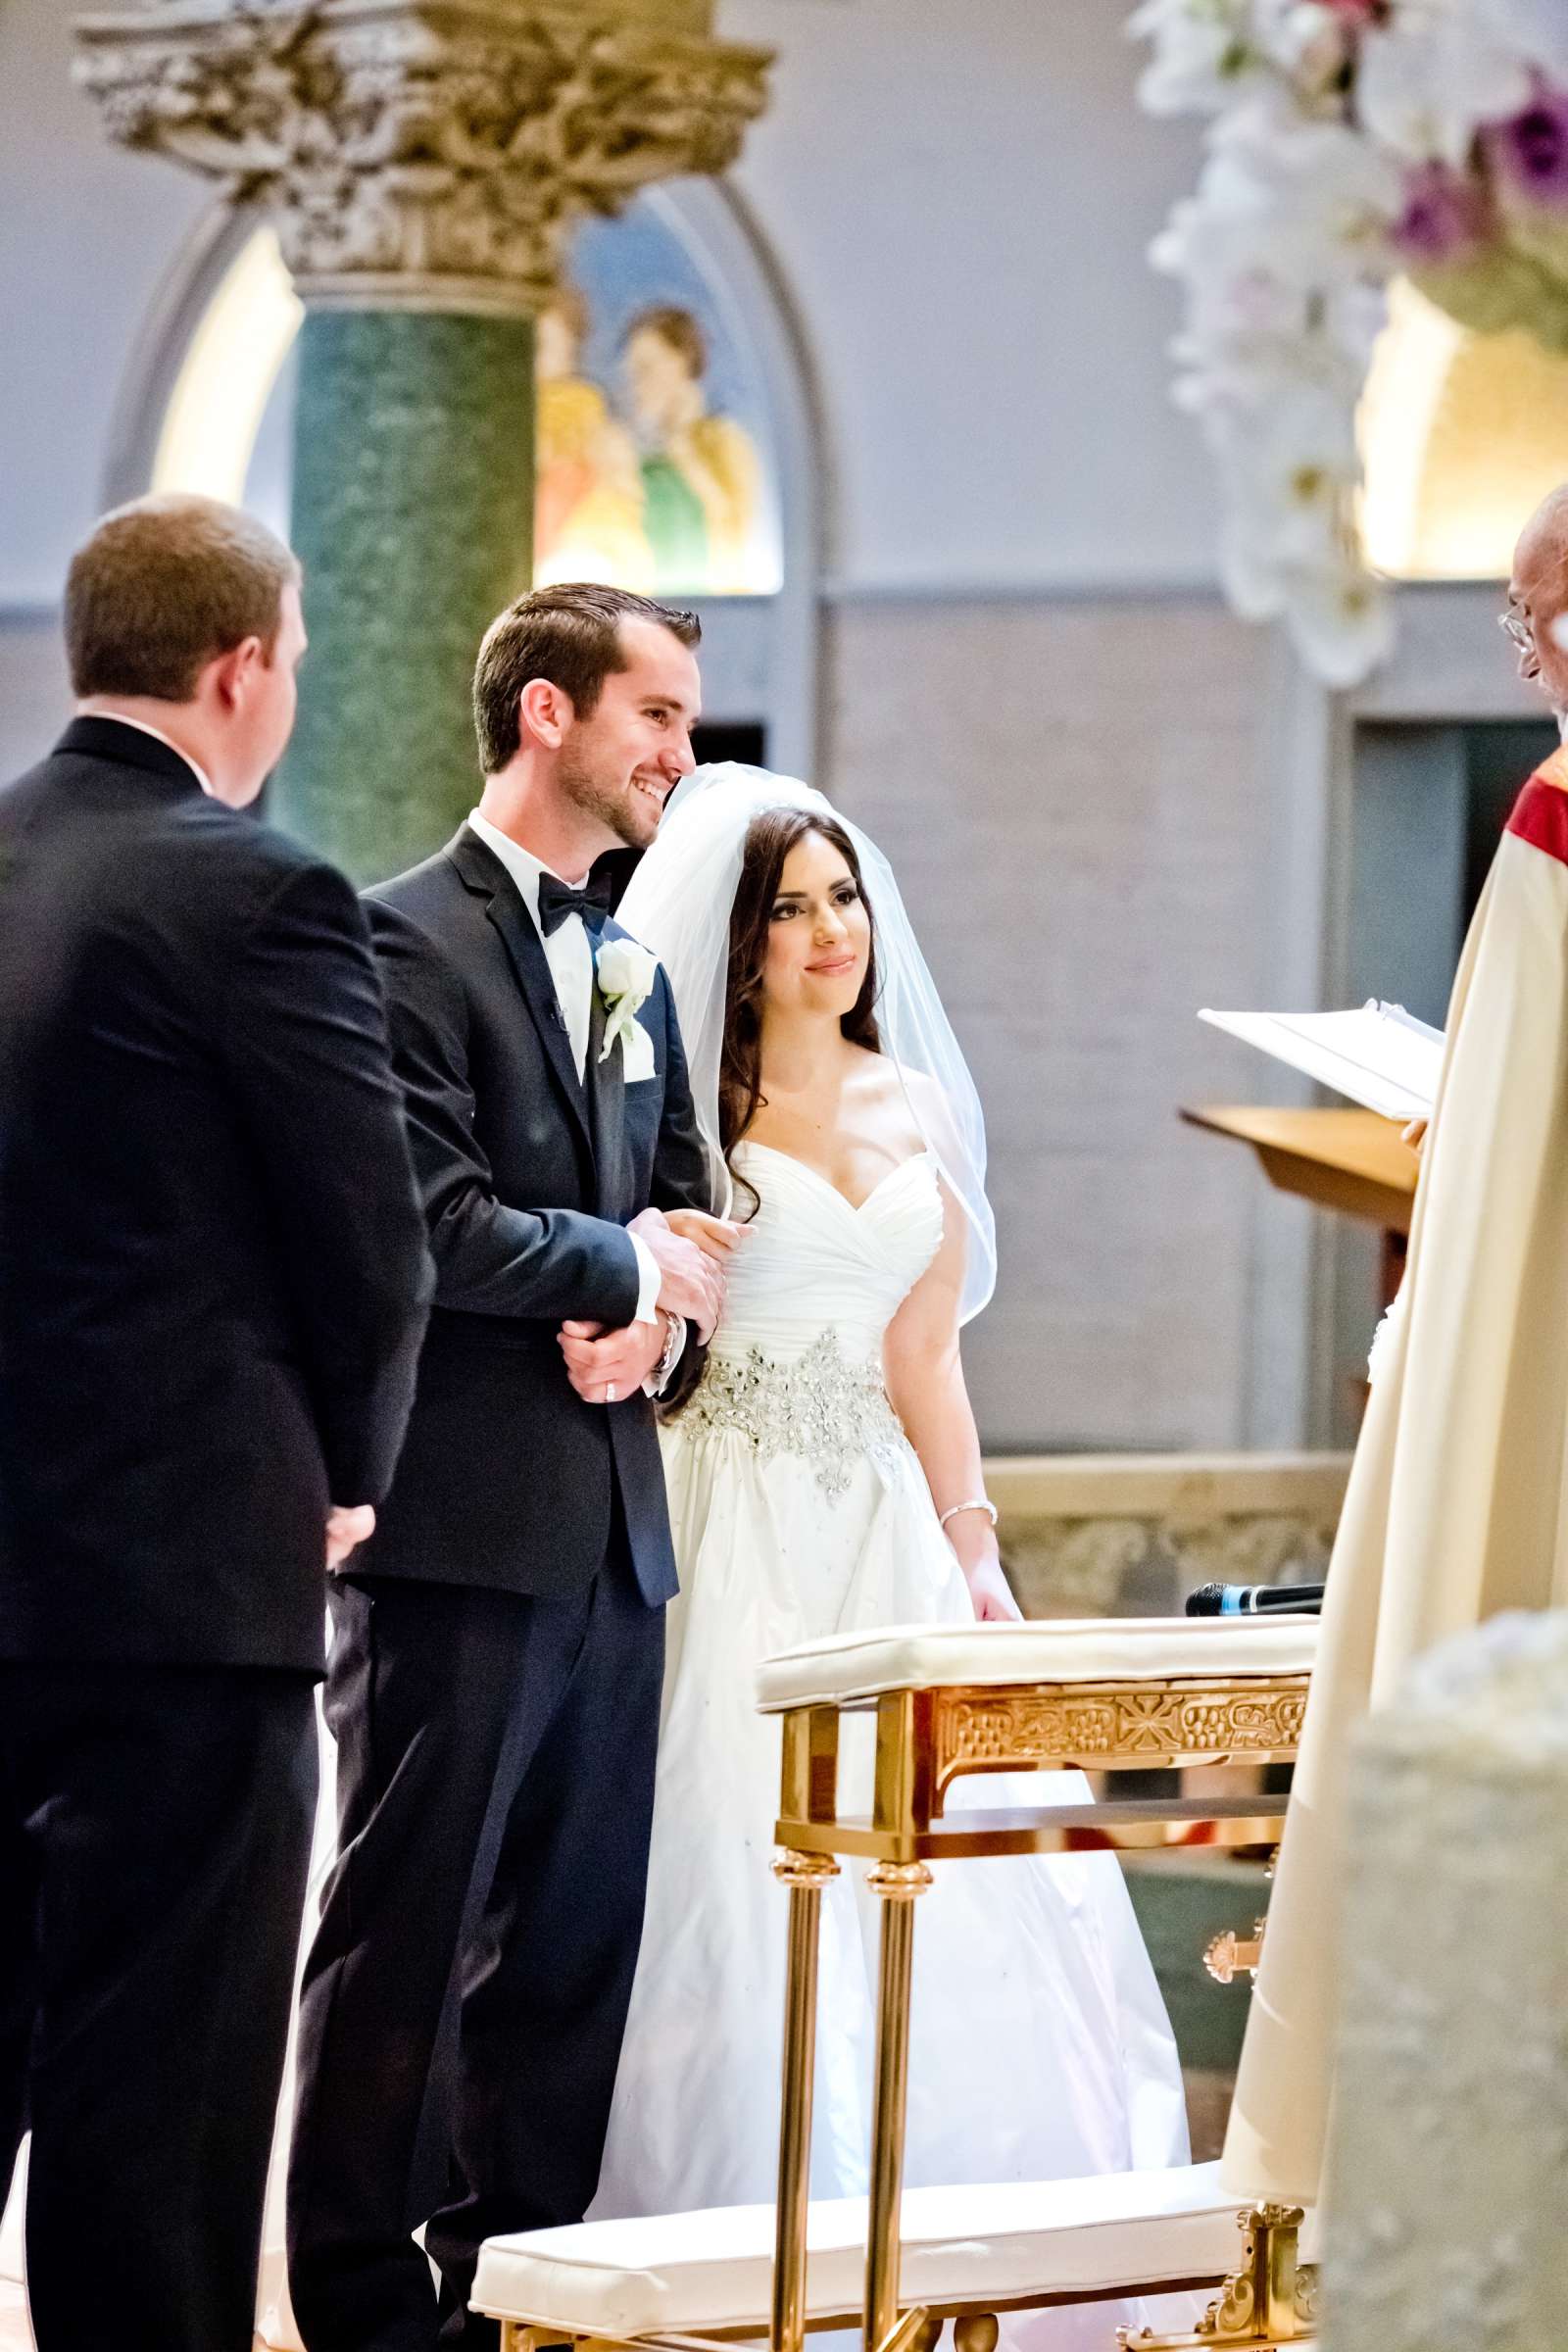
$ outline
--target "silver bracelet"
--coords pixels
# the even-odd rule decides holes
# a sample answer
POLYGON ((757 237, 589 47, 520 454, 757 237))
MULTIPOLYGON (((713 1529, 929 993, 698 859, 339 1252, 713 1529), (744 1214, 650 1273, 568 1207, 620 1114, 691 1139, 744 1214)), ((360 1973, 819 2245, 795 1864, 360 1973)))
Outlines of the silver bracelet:
POLYGON ((945 1528, 948 1522, 956 1516, 968 1511, 978 1510, 986 1512, 994 1530, 998 1523, 998 1509, 993 1503, 984 1497, 977 1497, 952 1506, 940 1515, 939 1527, 945 1528))
POLYGON ((664 1344, 660 1357, 649 1377, 649 1385, 652 1395, 657 1398, 666 1384, 683 1349, 685 1327, 684 1319, 667 1310, 660 1310, 665 1315, 666 1325, 664 1344))

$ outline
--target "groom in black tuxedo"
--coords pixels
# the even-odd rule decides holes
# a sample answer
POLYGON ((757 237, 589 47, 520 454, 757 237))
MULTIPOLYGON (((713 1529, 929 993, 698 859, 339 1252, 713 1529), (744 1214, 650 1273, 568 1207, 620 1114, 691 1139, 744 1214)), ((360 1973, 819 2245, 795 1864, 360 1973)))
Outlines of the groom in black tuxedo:
POLYGON ((409 1440, 375 1536, 335 1583, 327 1707, 339 1753, 340 1856, 305 1977, 289 2201, 290 2284, 310 2352, 424 2352, 434 2342, 493 2344, 497 2330, 466 2311, 479 2244, 486 2235, 580 2219, 595 2190, 641 1930, 667 1601, 676 1583, 652 1396, 717 1315, 721 1284, 711 1259, 668 1228, 662 1212, 705 1201, 704 1163, 672 1004, 658 966, 623 941, 589 871, 603 851, 651 842, 669 793, 689 767, 699 695, 696 617, 605 587, 562 586, 527 595, 495 621, 479 652, 473 699, 485 785, 479 807, 441 854, 371 894, 369 906, 438 1282, 409 1440), (412 2230, 421 2222, 443 2279, 439 2306, 412 2230))

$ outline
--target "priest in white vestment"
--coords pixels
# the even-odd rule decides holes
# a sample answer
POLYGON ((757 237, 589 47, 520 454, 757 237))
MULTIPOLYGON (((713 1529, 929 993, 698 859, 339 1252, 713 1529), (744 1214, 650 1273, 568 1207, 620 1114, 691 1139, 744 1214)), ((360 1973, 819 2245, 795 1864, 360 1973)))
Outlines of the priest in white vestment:
MULTIPOLYGON (((1395 1690, 1414 1655, 1503 1609, 1568 1606, 1568 749, 1552 758, 1523 786, 1469 932, 1451 999, 1445 1064, 1425 1152, 1403 1291, 1379 1352, 1329 1576, 1319 1655, 1225 2151, 1224 2180, 1239 2195, 1316 2203, 1331 2100, 1346 1777, 1356 1723, 1395 1690)), ((1538 511, 1519 541, 1504 625, 1519 650, 1521 674, 1538 682, 1561 718, 1568 710, 1568 485, 1538 511)))

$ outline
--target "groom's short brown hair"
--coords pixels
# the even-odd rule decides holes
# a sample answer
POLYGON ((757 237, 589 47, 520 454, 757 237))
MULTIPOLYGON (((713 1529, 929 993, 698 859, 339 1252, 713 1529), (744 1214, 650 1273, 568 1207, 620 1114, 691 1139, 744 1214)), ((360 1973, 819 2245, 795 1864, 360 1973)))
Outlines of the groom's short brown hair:
POLYGON ((663 605, 637 594, 595 583, 564 583, 534 590, 510 605, 488 628, 479 650, 473 681, 473 710, 482 772, 488 776, 505 767, 517 751, 520 739, 518 700, 525 685, 542 678, 569 697, 578 720, 591 715, 609 676, 625 667, 618 632, 623 619, 644 619, 665 627, 684 647, 698 644, 702 626, 696 612, 663 605))

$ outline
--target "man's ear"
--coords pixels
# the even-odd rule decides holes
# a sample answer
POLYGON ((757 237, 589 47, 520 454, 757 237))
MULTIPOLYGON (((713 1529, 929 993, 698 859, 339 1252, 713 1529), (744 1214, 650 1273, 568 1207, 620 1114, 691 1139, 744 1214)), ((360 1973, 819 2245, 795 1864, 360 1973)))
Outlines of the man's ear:
POLYGON ((518 704, 519 733, 524 740, 531 739, 550 752, 559 750, 575 714, 571 698, 556 685, 546 679, 531 679, 520 692, 518 704))
POLYGON ((209 665, 198 688, 199 696, 204 686, 213 693, 222 708, 229 710, 238 707, 251 674, 266 662, 262 639, 253 635, 242 640, 220 656, 209 665))

